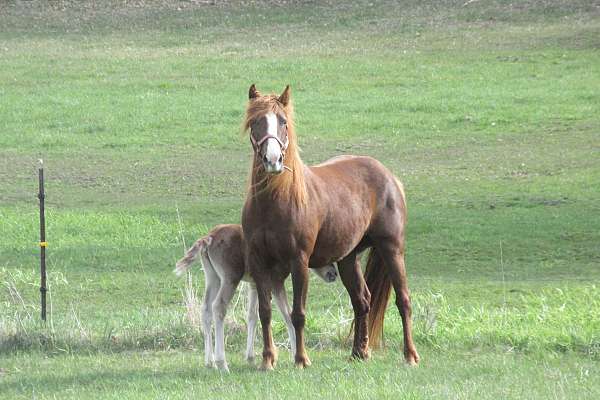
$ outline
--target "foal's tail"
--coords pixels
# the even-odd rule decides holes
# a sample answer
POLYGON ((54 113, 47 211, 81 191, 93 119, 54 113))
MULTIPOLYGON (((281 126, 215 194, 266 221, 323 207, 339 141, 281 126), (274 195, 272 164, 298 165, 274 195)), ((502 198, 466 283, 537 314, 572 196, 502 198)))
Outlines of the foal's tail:
POLYGON ((173 272, 178 276, 182 276, 190 267, 191 264, 197 259, 198 253, 206 251, 212 240, 212 236, 205 236, 205 237, 198 239, 190 249, 186 252, 185 256, 176 263, 176 267, 173 272))
POLYGON ((388 271, 380 254, 375 247, 370 250, 367 262, 364 276, 366 283, 371 295, 368 326, 369 338, 369 343, 372 348, 377 348, 381 347, 383 338, 383 330, 385 313, 390 295, 391 289, 391 282, 388 271))

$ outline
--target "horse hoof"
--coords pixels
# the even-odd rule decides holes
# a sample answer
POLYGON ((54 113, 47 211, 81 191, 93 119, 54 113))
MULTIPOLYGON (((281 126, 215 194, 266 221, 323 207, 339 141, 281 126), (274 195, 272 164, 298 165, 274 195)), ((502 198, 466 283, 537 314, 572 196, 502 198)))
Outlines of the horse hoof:
POLYGON ((264 371, 268 371, 273 370, 277 362, 277 351, 276 350, 272 351, 263 352, 262 362, 260 367, 259 369, 264 371))
POLYGON ((367 361, 370 357, 370 353, 368 349, 364 351, 360 351, 358 350, 352 352, 351 356, 351 360, 356 361, 367 361))
POLYGON ((311 362, 307 356, 303 356, 305 357, 296 357, 295 360, 295 366, 298 368, 303 369, 310 366, 311 364, 311 362))
POLYGON ((406 359, 405 362, 408 367, 414 367, 418 366, 418 361, 413 358, 408 358, 410 359, 406 359))
POLYGON ((274 370, 274 367, 272 363, 270 362, 264 362, 263 360, 263 362, 259 368, 262 371, 270 371, 274 370))
POLYGON ((225 360, 221 360, 215 362, 217 369, 218 369, 223 372, 229 372, 229 369, 226 361, 225 360))
POLYGON ((420 360, 420 357, 416 351, 417 350, 413 350, 405 355, 405 360, 407 365, 412 367, 413 366, 417 366, 420 360))

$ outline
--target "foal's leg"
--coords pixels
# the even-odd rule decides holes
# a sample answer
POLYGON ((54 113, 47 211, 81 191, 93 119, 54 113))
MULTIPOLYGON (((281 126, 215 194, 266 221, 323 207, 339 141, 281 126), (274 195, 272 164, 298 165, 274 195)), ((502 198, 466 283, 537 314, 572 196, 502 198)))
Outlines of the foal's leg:
POLYGON ((411 308, 409 291, 407 281, 404 259, 403 246, 392 243, 387 243, 382 245, 377 249, 381 251, 382 256, 386 263, 396 296, 396 304, 401 316, 403 327, 404 349, 404 357, 408 365, 416 365, 420 359, 412 338, 411 308))
POLYGON ((253 363, 255 355, 254 350, 254 345, 256 330, 256 325, 258 318, 258 297, 257 290, 254 284, 249 284, 248 290, 247 315, 247 336, 246 359, 249 363, 253 363))
POLYGON ((292 322, 294 326, 296 335, 296 342, 295 365, 300 368, 308 367, 311 363, 307 355, 304 344, 305 309, 309 277, 308 262, 308 258, 301 256, 295 265, 291 268, 293 288, 293 309, 291 315, 292 322))
POLYGON ((205 288, 203 301, 201 307, 201 316, 202 330, 204 338, 205 358, 205 366, 210 368, 214 366, 214 361, 212 339, 212 304, 216 296, 220 286, 220 279, 214 269, 209 259, 203 256, 203 262, 205 278, 205 288))
POLYGON ((296 340, 295 329, 290 315, 291 313, 291 309, 288 302, 287 297, 283 283, 281 281, 281 285, 275 285, 274 291, 275 299, 277 306, 280 311, 286 325, 290 342, 291 354, 296 354, 296 340))
POLYGON ((354 314, 354 338, 352 352, 352 357, 359 359, 368 359, 369 355, 368 342, 368 315, 370 308, 370 298, 371 296, 363 276, 358 258, 356 253, 352 252, 338 263, 339 271, 341 279, 349 294, 353 308, 354 314))
POLYGON ((215 300, 212 305, 212 309, 215 319, 215 362, 217 367, 222 370, 229 371, 225 357, 224 340, 224 322, 228 306, 234 294, 239 281, 234 281, 224 276, 221 281, 221 286, 215 300))

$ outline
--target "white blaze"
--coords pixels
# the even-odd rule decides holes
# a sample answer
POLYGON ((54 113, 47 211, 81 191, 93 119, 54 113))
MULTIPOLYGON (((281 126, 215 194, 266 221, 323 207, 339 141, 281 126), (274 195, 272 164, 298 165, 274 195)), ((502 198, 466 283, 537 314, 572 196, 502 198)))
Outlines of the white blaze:
MULTIPOLYGON (((277 163, 281 155, 281 149, 278 141, 273 138, 270 138, 266 140, 267 147, 266 150, 265 155, 268 161, 273 164, 277 163)), ((278 127, 277 118, 274 112, 272 111, 266 114, 267 124, 267 131, 269 136, 277 137, 277 133, 278 127)))

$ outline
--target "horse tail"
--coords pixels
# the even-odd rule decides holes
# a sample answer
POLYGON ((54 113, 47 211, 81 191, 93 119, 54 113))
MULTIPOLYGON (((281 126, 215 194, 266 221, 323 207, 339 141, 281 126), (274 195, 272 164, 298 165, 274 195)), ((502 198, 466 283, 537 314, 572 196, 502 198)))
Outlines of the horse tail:
POLYGON ((197 240, 194 244, 186 253, 183 258, 182 258, 176 263, 176 267, 173 272, 178 276, 182 276, 190 267, 193 262, 195 261, 198 256, 198 253, 207 251, 212 241, 212 236, 207 236, 197 240))
POLYGON ((380 254, 376 248, 372 248, 368 256, 364 277, 371 296, 370 301, 370 307, 368 325, 369 339, 369 343, 372 348, 378 348, 382 346, 383 338, 383 331, 385 314, 391 291, 391 280, 388 275, 388 271, 380 254))

